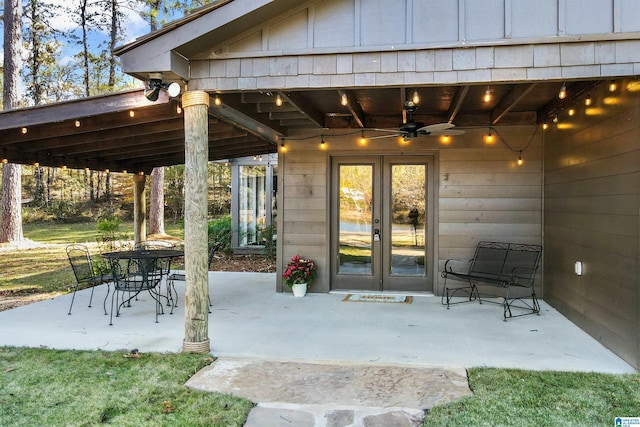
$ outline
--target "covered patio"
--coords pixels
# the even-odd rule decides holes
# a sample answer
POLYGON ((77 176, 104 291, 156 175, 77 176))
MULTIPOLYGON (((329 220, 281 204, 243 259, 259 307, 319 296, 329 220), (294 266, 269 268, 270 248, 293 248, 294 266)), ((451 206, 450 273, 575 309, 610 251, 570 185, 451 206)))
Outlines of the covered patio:
MULTIPOLYGON (((213 303, 209 330, 213 355, 219 357, 241 357, 282 361, 368 363, 430 367, 466 368, 482 366, 541 370, 584 371, 615 373, 635 372, 632 367, 544 302, 540 316, 528 316, 503 323, 500 307, 493 304, 463 304, 447 310, 440 302, 440 298, 432 295, 414 296, 411 304, 389 303, 343 302, 345 295, 340 293, 312 294, 296 299, 290 294, 273 292, 276 276, 269 273, 241 273, 209 272, 209 289, 213 303)), ((92 309, 87 307, 90 290, 78 291, 72 315, 66 315, 71 294, 0 313, 0 341, 2 345, 109 351, 171 352, 180 351, 184 328, 184 282, 177 282, 180 301, 174 313, 161 316, 158 324, 154 322, 154 303, 147 294, 129 308, 109 326, 101 307, 107 285, 96 288, 92 309)))

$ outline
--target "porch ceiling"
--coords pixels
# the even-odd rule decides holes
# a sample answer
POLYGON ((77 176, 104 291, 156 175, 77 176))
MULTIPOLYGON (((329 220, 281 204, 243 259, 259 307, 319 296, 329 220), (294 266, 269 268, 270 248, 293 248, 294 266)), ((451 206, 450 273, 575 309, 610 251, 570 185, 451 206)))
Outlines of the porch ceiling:
POLYGON ((578 81, 566 82, 568 96, 563 101, 557 97, 562 82, 531 82, 483 85, 453 85, 342 89, 325 88, 316 90, 292 91, 280 90, 253 92, 226 92, 217 94, 223 103, 286 136, 293 129, 330 129, 335 128, 398 129, 402 122, 402 113, 405 100, 410 100, 414 91, 418 91, 421 100, 412 118, 426 125, 447 122, 463 128, 505 125, 535 125, 551 119, 553 115, 567 109, 576 102, 576 98, 583 96, 600 82, 596 81, 578 81), (491 94, 491 102, 484 102, 482 98, 488 88, 491 94), (347 94, 347 106, 341 104, 341 93, 347 94), (284 101, 280 107, 275 104, 277 95, 284 101))
MULTIPOLYGON (((138 172, 149 173, 153 167, 184 164, 184 123, 182 115, 178 110, 179 102, 170 100, 163 92, 157 102, 149 102, 144 96, 143 89, 0 113, 0 157, 14 163, 60 167, 64 165, 70 168, 138 172)), ((217 160, 272 152, 276 152, 276 145, 210 113, 209 120, 209 160, 217 160)))
MULTIPOLYGON (((209 119, 209 160, 215 160, 276 152, 277 140, 295 130, 304 129, 321 133, 326 129, 397 129, 402 122, 403 103, 417 90, 421 99, 413 119, 427 124, 449 122, 463 128, 508 125, 536 124, 569 107, 600 82, 596 81, 567 81, 567 99, 559 100, 557 94, 562 82, 542 82, 490 85, 361 88, 344 90, 350 103, 341 106, 342 89, 325 88, 316 90, 293 91, 230 92, 218 93, 223 103, 220 107, 211 103, 209 119), (493 98, 487 104, 481 100, 488 87, 493 98), (279 107, 274 104, 278 94, 284 103, 279 107)), ((149 173, 153 167, 184 164, 184 127, 182 114, 177 111, 178 101, 169 99, 163 91, 158 102, 148 102, 142 89, 127 92, 0 113, 0 156, 10 162, 82 169, 87 167, 92 169, 149 173)))

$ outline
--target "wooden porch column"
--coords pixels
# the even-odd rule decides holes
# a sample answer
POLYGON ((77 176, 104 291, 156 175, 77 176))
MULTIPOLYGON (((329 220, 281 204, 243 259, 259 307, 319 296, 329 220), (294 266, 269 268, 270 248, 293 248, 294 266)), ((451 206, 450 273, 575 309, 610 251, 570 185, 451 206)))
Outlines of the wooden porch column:
POLYGON ((208 135, 208 118, 209 96, 206 92, 198 91, 185 92, 182 98, 182 106, 184 113, 185 145, 185 226, 184 231, 186 291, 185 298, 185 337, 183 343, 183 351, 207 354, 210 350, 210 341, 208 335, 208 314, 207 213, 208 194, 207 189, 208 135))
POLYGON ((145 188, 146 176, 143 174, 135 174, 133 177, 133 188, 134 210, 134 242, 137 243, 146 240, 146 211, 145 188))

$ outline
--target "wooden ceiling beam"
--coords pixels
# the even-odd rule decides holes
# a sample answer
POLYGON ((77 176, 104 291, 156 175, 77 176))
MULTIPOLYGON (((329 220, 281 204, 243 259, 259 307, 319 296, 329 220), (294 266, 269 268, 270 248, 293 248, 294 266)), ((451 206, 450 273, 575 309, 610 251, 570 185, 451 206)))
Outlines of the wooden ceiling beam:
POLYGON ((448 111, 446 115, 447 117, 447 123, 452 123, 459 112, 467 95, 469 91, 470 86, 466 85, 467 86, 462 86, 457 88, 455 95, 451 103, 448 111))
POLYGON ((340 90, 338 93, 340 97, 346 96, 347 100, 347 105, 345 106, 352 116, 355 123, 357 127, 362 128, 366 127, 367 122, 367 118, 365 114, 357 100, 356 94, 352 91, 340 90))
POLYGON ((319 128, 324 128, 324 115, 315 109, 303 95, 299 92, 292 92, 286 93, 282 92, 278 92, 282 99, 295 107, 303 116, 314 124, 319 128))
POLYGON ((510 92, 505 96, 501 100, 491 113, 491 117, 490 124, 493 126, 497 125, 499 121, 525 98, 528 96, 531 91, 536 88, 537 83, 526 85, 515 85, 510 92))

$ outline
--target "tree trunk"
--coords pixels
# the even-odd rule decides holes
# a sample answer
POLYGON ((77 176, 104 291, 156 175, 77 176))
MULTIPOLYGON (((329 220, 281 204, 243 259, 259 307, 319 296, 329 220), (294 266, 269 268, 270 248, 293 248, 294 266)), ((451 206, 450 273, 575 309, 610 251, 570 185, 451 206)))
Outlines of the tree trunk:
POLYGON ((137 243, 146 240, 146 217, 145 188, 146 176, 135 174, 133 178, 134 218, 134 242, 137 243))
MULTIPOLYGON (((21 23, 22 5, 21 0, 4 0, 4 41, 3 110, 9 110, 18 107, 19 93, 18 93, 21 63, 20 65, 22 38, 21 37, 22 27, 21 23)), ((14 164, 4 164, 2 171, 2 192, 1 203, 2 213, 0 219, 0 243, 23 241, 21 209, 22 196, 21 191, 21 166, 14 164)))
POLYGON ((5 243, 19 242, 23 240, 21 209, 21 166, 16 164, 4 164, 2 171, 2 219, 0 229, 0 242, 5 243))
POLYGON ((164 176, 165 174, 164 167, 157 167, 152 170, 151 176, 150 191, 149 231, 150 234, 158 234, 163 235, 165 234, 164 221, 164 176))

